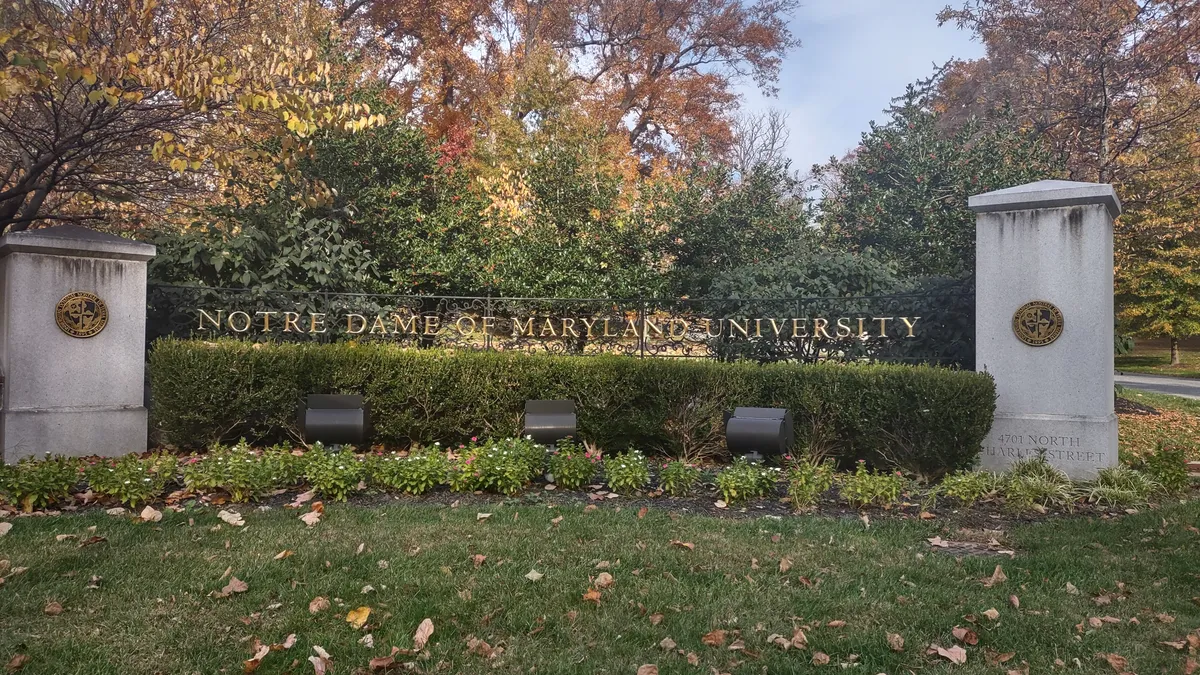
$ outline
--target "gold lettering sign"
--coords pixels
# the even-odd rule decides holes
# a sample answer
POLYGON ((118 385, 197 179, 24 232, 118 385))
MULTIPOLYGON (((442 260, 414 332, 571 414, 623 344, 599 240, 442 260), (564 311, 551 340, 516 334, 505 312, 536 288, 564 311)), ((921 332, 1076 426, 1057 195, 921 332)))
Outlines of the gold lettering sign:
POLYGON ((1012 321, 1013 330, 1018 339, 1030 346, 1045 346, 1054 342, 1062 333, 1064 325, 1062 313, 1056 306, 1049 302, 1037 300, 1029 302, 1019 308, 1014 315, 1012 321))
POLYGON ((67 294, 57 304, 55 317, 57 325, 67 335, 78 338, 90 338, 101 332, 108 322, 108 310, 103 300, 93 293, 79 291, 67 294))

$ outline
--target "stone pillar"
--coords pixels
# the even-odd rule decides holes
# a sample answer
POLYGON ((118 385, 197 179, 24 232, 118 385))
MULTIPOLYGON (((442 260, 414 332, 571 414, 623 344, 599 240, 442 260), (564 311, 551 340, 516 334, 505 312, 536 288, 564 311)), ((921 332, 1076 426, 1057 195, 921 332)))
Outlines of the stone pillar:
POLYGON ((1001 471, 1018 459, 1032 456, 1044 448, 1048 461, 1075 479, 1092 478, 1099 469, 1118 464, 1117 420, 1114 409, 1113 219, 1121 213, 1121 205, 1111 185, 1047 180, 970 197, 969 206, 977 214, 976 275, 977 300, 976 319, 977 370, 989 372, 995 379, 998 397, 995 421, 983 447, 982 468, 1001 471))
POLYGON ((63 226, 11 233, 0 237, 0 374, 4 378, 0 405, 0 447, 4 463, 42 454, 115 456, 147 449, 147 411, 144 405, 145 338, 147 263, 155 254, 155 246, 75 226, 63 226))

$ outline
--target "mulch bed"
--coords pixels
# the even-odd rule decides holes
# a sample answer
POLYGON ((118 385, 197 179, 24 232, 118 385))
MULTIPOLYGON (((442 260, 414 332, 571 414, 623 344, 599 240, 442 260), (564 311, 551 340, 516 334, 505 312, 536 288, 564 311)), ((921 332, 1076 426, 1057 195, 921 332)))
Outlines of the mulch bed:
POLYGON ((1162 414, 1155 408, 1121 397, 1116 397, 1115 402, 1115 411, 1117 414, 1138 415, 1158 416, 1162 414))

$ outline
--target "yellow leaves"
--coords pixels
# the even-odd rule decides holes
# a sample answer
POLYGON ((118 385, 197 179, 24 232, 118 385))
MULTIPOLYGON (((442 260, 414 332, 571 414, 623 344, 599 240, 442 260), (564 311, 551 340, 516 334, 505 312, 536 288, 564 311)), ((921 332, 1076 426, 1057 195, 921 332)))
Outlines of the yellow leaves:
POLYGON ((127 62, 133 65, 137 65, 140 60, 140 56, 135 52, 128 52, 125 56, 127 62))
POLYGON ((367 606, 362 606, 347 613, 345 620, 356 630, 361 629, 366 623, 371 612, 371 608, 367 606))

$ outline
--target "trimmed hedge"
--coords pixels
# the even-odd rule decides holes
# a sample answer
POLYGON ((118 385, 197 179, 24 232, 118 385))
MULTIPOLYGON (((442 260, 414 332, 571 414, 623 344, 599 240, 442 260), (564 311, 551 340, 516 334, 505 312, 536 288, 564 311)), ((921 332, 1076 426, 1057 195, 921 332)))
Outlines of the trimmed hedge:
POLYGON ((740 405, 790 408, 794 417, 797 448, 846 463, 862 458, 876 466, 901 469, 929 479, 974 465, 996 407, 994 384, 990 375, 918 366, 824 364, 820 365, 732 363, 664 358, 641 359, 621 356, 559 356, 493 352, 459 352, 404 349, 387 344, 254 344, 236 341, 203 342, 166 339, 156 342, 149 358, 153 400, 152 424, 163 442, 189 449, 245 437, 255 442, 269 442, 296 435, 296 405, 309 393, 361 393, 370 402, 376 444, 457 443, 474 436, 511 436, 520 434, 525 399, 568 398, 576 400, 581 436, 612 453, 632 446, 654 452, 697 455, 723 453, 722 413, 740 405))

